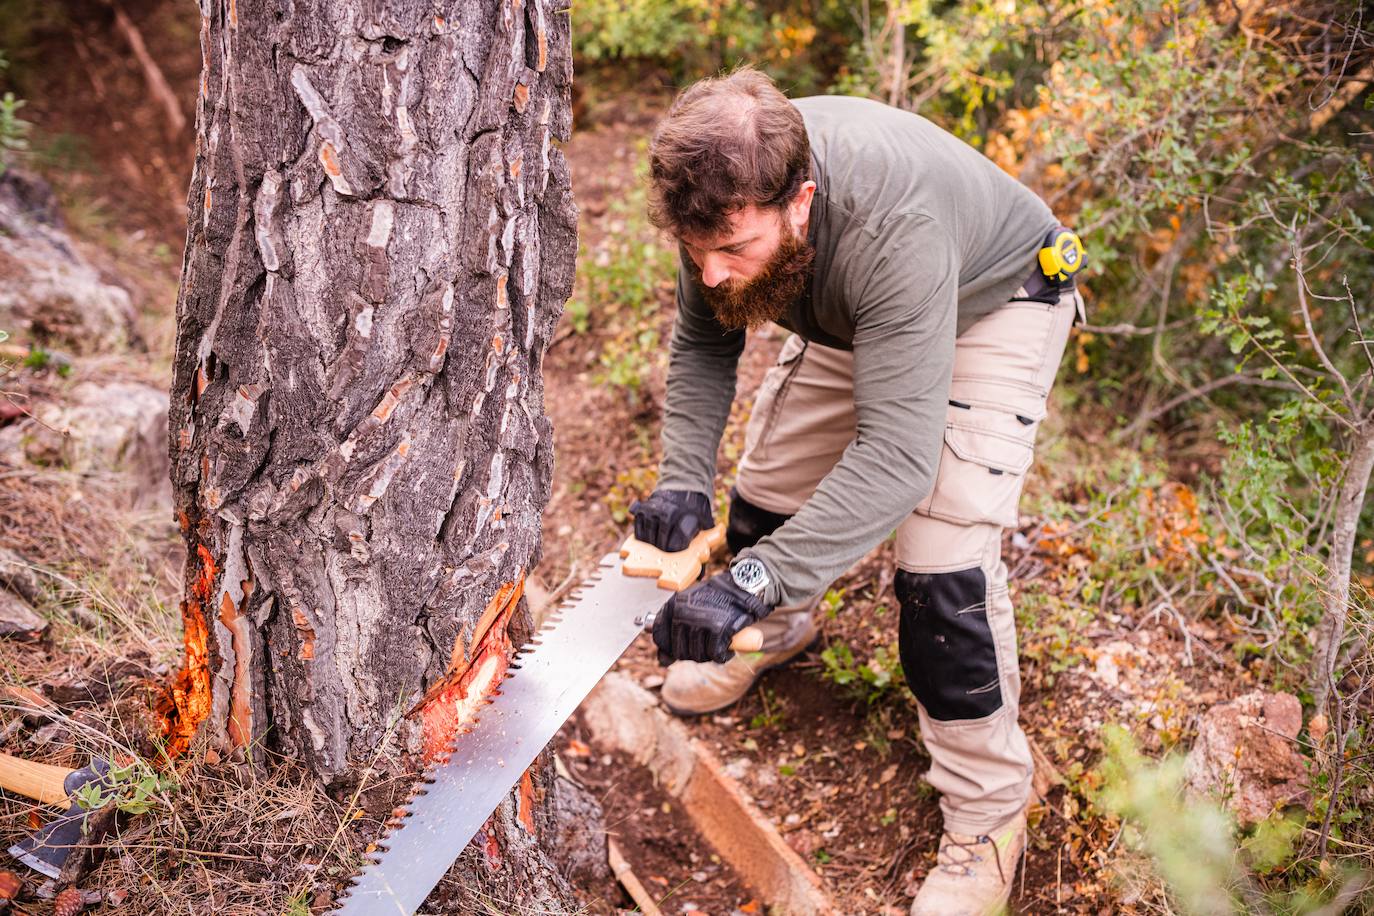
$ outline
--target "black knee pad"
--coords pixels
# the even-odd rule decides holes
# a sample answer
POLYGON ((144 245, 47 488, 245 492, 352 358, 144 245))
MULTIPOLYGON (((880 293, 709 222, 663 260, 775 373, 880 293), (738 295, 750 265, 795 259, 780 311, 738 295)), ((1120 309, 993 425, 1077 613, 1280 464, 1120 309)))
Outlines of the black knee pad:
POLYGON ((751 503, 733 488, 729 491, 731 498, 726 536, 728 548, 735 555, 742 550, 756 545, 759 540, 771 534, 792 516, 769 511, 751 503))
POLYGON ((900 605, 899 648, 904 674, 911 689, 932 719, 943 721, 978 719, 990 715, 1002 707, 1002 696, 994 638, 987 618, 986 577, 980 567, 946 573, 912 573, 899 569, 893 582, 900 605))

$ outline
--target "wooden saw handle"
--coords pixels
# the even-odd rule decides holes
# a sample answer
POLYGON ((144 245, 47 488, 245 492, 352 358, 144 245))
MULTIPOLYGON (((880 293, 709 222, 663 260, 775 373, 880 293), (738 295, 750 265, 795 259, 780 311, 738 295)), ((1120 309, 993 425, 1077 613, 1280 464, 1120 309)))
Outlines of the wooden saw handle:
POLYGON ((0 754, 0 787, 7 791, 23 795, 44 804, 67 806, 69 802, 64 786, 64 780, 73 771, 63 767, 35 762, 5 754, 0 754))
MULTIPOLYGON (((631 534, 620 548, 623 575, 639 577, 657 577, 657 586, 675 592, 683 590, 696 581, 704 564, 725 544, 725 525, 718 525, 713 528, 699 532, 685 550, 672 553, 663 551, 652 545, 638 540, 631 534)), ((761 650, 763 640, 762 631, 755 627, 746 627, 734 635, 730 648, 736 652, 752 652, 761 650)))

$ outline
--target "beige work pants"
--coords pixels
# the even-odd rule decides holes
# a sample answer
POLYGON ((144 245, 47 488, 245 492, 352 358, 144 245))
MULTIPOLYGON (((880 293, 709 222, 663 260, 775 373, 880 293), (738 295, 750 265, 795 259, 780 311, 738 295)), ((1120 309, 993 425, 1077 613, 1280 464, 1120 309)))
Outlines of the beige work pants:
MULTIPOLYGON (((918 699, 920 731, 932 761, 927 779, 940 793, 946 829, 965 834, 988 833, 1018 812, 1028 799, 1033 766, 1028 744, 1017 720, 1020 688, 1013 612, 1001 550, 1002 528, 1017 525, 1019 496, 1032 459, 1035 438, 1081 296, 1070 290, 1054 305, 1016 299, 971 326, 957 341, 943 449, 932 492, 896 530, 901 653, 906 677, 918 699)), ((763 382, 750 419, 736 486, 743 499, 770 512, 791 515, 801 507, 855 436, 852 353, 810 344, 793 335, 763 382)), ((775 615, 812 613, 810 608, 780 609, 775 615)))

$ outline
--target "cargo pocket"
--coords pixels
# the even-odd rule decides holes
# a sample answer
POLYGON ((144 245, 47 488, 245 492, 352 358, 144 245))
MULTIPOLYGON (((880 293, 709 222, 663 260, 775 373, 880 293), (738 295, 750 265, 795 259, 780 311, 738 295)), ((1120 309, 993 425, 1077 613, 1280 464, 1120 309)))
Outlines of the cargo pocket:
POLYGON ((931 495, 916 509, 917 513, 961 524, 993 524, 1003 527, 1014 527, 1018 520, 1018 505, 1026 474, 1033 462, 1034 442, 1038 421, 1007 411, 953 404, 949 408, 940 463, 931 495))

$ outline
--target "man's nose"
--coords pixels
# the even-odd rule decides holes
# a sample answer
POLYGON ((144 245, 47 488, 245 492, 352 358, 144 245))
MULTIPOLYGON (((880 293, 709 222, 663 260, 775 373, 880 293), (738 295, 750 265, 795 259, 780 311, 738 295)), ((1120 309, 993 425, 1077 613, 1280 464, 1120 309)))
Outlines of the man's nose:
POLYGON ((723 264, 723 260, 708 253, 704 258, 701 267, 702 282, 708 287, 714 288, 729 278, 729 273, 723 264))

